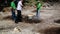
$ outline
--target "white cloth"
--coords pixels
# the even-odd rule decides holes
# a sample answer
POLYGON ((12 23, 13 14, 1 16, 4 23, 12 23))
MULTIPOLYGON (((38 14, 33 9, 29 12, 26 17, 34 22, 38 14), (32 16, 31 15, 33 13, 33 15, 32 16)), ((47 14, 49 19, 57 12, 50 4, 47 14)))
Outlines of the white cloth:
POLYGON ((23 2, 19 1, 17 6, 17 10, 22 10, 22 3, 23 2))

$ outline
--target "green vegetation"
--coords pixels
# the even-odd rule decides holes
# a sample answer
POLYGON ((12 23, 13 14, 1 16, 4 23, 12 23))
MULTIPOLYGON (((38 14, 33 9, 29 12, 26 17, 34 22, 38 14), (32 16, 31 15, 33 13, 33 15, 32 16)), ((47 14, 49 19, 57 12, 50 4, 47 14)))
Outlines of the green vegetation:
MULTIPOLYGON (((28 5, 32 6, 36 4, 38 0, 26 0, 24 2, 24 4, 30 6, 28 5)), ((39 0, 42 4, 43 2, 43 0, 39 0)))

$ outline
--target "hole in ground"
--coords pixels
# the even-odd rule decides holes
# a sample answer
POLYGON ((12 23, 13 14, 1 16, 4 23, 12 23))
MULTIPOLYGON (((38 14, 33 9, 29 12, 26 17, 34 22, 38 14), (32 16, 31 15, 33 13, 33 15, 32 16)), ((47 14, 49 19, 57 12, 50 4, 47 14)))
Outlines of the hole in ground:
POLYGON ((39 23, 43 20, 33 19, 29 19, 28 16, 25 16, 22 20, 24 21, 22 22, 29 23, 39 23))
MULTIPOLYGON (((22 14, 23 19, 22 17, 22 22, 29 23, 39 23, 43 20, 33 19, 29 19, 28 16, 23 16, 22 14)), ((2 19, 4 20, 13 20, 11 15, 9 16, 7 16, 2 19)))
POLYGON ((45 34, 60 34, 60 27, 55 27, 57 28, 50 28, 45 30, 44 33, 45 34))
POLYGON ((57 23, 60 23, 60 19, 56 20, 53 22, 57 23))

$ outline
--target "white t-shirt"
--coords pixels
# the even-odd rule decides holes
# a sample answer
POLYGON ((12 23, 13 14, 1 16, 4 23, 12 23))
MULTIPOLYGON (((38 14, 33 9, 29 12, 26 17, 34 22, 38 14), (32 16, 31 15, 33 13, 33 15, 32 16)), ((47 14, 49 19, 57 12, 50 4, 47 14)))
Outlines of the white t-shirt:
POLYGON ((19 1, 17 6, 17 10, 22 10, 22 3, 23 2, 19 1))

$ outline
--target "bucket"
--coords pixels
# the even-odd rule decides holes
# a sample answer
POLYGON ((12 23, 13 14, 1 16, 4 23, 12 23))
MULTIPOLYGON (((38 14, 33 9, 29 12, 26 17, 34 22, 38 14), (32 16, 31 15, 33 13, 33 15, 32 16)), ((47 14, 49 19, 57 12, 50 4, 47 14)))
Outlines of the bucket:
POLYGON ((28 17, 28 19, 32 19, 32 18, 34 15, 33 14, 29 14, 28 17))

